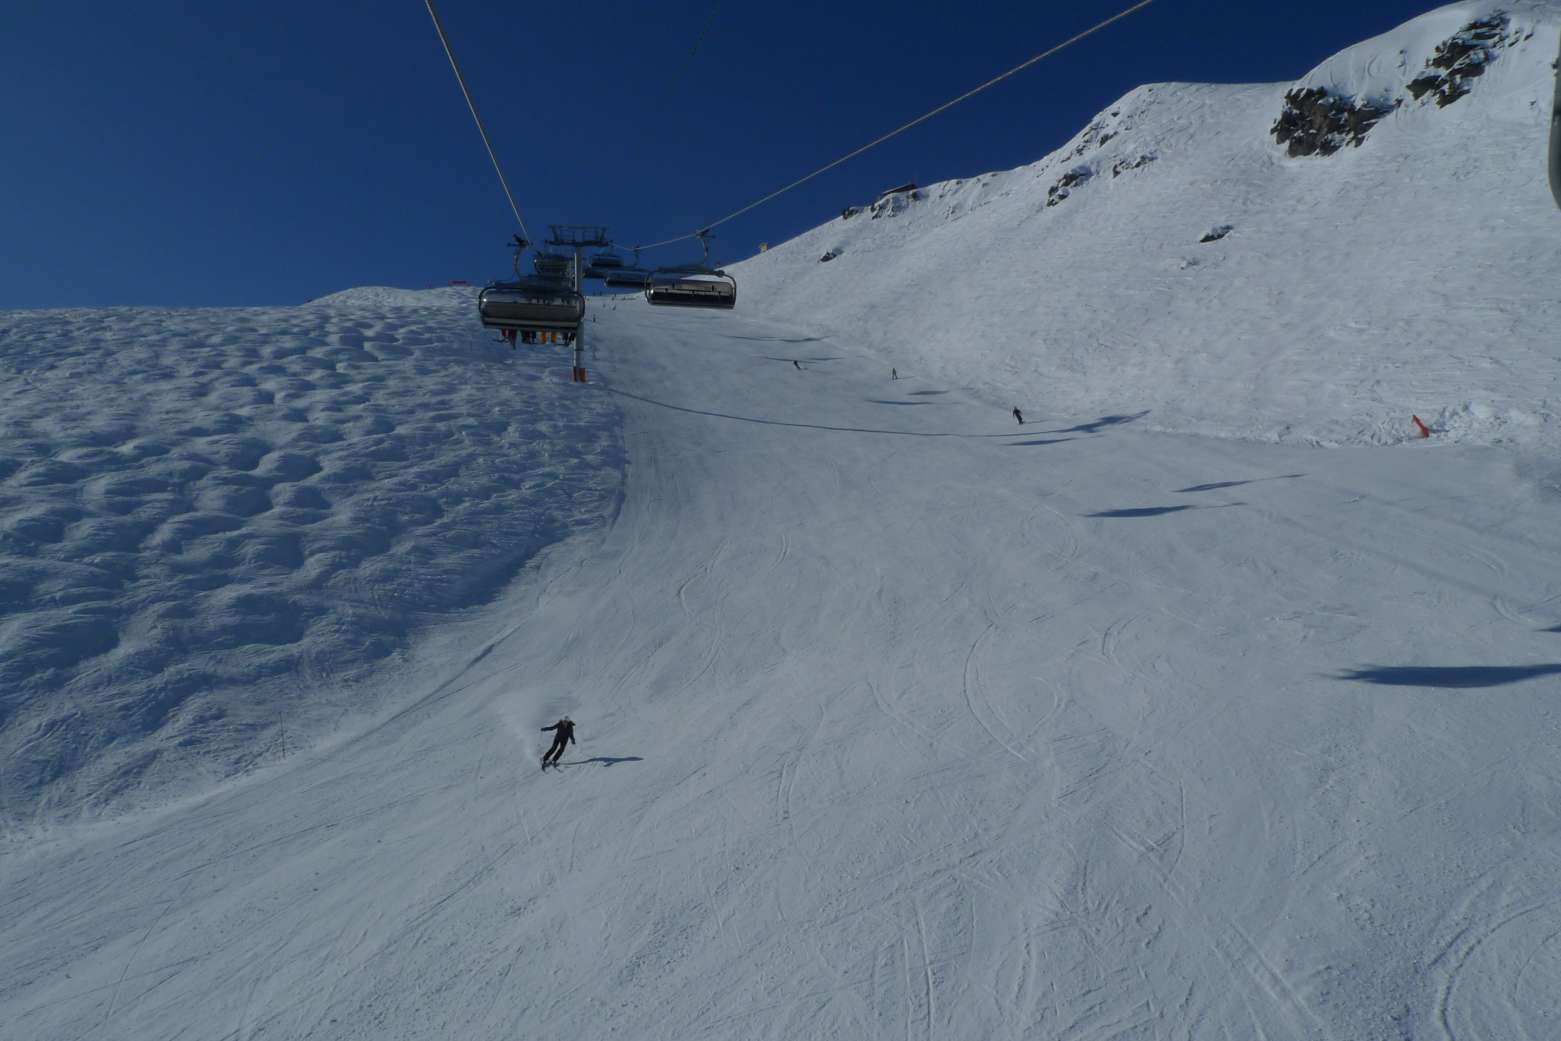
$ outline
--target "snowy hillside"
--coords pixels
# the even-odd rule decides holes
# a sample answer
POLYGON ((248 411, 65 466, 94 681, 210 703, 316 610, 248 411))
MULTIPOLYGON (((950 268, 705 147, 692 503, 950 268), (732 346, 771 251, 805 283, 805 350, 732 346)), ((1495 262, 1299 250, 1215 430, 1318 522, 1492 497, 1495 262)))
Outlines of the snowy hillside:
POLYGON ((1452 4, 1329 59, 1299 82, 1254 86, 1156 84, 1131 91, 1060 149, 1029 167, 921 188, 831 222, 734 268, 746 306, 814 329, 858 335, 902 369, 977 387, 993 402, 1073 412, 1145 413, 1144 426, 1236 437, 1330 443, 1392 443, 1410 436, 1413 413, 1454 441, 1561 444, 1561 305, 1548 274, 1561 268, 1561 217, 1547 191, 1544 166, 1561 10, 1551 3, 1452 4), (1369 123, 1354 146, 1293 157, 1273 132, 1277 123, 1331 122, 1340 129, 1369 123))
POLYGON ((4 823, 79 816, 192 789, 307 747, 312 735, 384 700, 376 669, 393 664, 414 628, 436 614, 481 603, 499 591, 541 547, 606 519, 615 507, 621 448, 612 410, 570 393, 534 358, 513 356, 470 327, 471 292, 370 289, 295 308, 177 311, 118 309, 0 313, 0 798, 4 823))
POLYGON ((1345 52, 1296 85, 1143 87, 1039 165, 890 199, 743 264, 736 312, 654 309, 633 298, 592 304, 589 385, 562 382, 562 351, 500 348, 477 326, 469 291, 350 290, 294 309, 31 311, 0 315, 0 1041, 664 1039, 668 1041, 1047 1038, 1059 1041, 1472 1041, 1553 1038, 1561 1018, 1561 476, 1554 402, 1560 224, 1543 187, 1544 78, 1561 23, 1557 4, 1456 5, 1345 52), (559 769, 538 770, 548 725, 567 712, 580 728, 559 769), (1435 450, 1401 443, 1410 411, 1436 425, 1435 450))

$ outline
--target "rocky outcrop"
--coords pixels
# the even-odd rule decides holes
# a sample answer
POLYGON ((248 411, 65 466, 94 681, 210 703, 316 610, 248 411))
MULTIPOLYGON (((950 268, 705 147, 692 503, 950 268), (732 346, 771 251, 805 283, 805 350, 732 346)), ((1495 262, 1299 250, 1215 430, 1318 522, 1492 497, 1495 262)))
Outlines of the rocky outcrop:
POLYGON ((1437 106, 1442 108, 1469 94, 1472 82, 1496 59, 1500 51, 1530 38, 1534 33, 1509 32, 1509 19, 1504 13, 1471 22, 1436 47, 1421 73, 1404 84, 1401 91, 1376 100, 1338 95, 1322 87, 1296 88, 1286 93, 1282 111, 1271 130, 1277 143, 1287 146, 1289 156, 1330 155, 1347 145, 1358 147, 1375 124, 1408 100, 1434 99, 1437 106))
POLYGON ((1371 128, 1397 106, 1337 96, 1321 88, 1294 88, 1285 95, 1283 110, 1271 130, 1277 143, 1287 145, 1290 157, 1333 154, 1346 145, 1359 147, 1371 128))
POLYGON ((1482 75, 1488 64, 1495 60, 1500 49, 1512 46, 1529 37, 1508 33, 1508 19, 1503 13, 1472 22, 1456 34, 1437 46, 1434 54, 1425 64, 1426 71, 1407 84, 1406 88, 1415 99, 1419 100, 1429 94, 1434 98, 1438 107, 1444 107, 1467 95, 1472 88, 1470 81, 1482 75))
POLYGON ((1116 160, 1111 169, 1111 174, 1114 178, 1125 172, 1141 168, 1157 160, 1157 155, 1150 153, 1144 153, 1131 160, 1125 158, 1116 160))
POLYGON ((1093 171, 1087 167, 1078 167, 1064 174, 1059 180, 1048 189, 1046 207, 1052 207, 1069 197, 1071 189, 1089 180, 1093 175, 1093 171))
POLYGON ((887 216, 895 216, 905 211, 914 202, 922 201, 925 197, 925 192, 913 187, 906 190, 897 190, 883 195, 870 206, 871 218, 875 220, 887 216))

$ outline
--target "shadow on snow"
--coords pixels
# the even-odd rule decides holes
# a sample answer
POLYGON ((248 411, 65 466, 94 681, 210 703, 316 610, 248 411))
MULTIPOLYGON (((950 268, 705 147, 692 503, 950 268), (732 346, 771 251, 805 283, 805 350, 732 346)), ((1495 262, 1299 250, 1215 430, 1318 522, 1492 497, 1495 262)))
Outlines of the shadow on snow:
POLYGON ((1303 473, 1296 473, 1264 478, 1258 478, 1243 480, 1215 482, 1191 486, 1174 491, 1179 494, 1197 493, 1241 486, 1258 482, 1301 478, 1307 475, 1303 473))
POLYGON ((1109 510, 1083 515, 1092 518, 1144 518, 1191 510, 1205 510, 1220 509, 1245 505, 1244 501, 1211 506, 1177 505, 1109 510))
POLYGON ((974 433, 898 430, 894 429, 842 426, 758 418, 676 405, 608 386, 607 392, 616 396, 675 411, 691 414, 761 425, 841 432, 865 433, 927 438, 964 438, 971 439, 1012 437, 1012 432, 986 434, 974 433))
POLYGON ((1046 431, 1050 433, 1097 433, 1105 427, 1130 423, 1150 414, 1150 410, 1145 410, 1135 414, 1125 415, 1111 415, 1103 416, 1094 421, 1055 431, 1046 431))
POLYGON ((1561 662, 1522 666, 1369 666, 1344 671, 1336 675, 1337 679, 1383 685, 1449 688, 1477 688, 1504 685, 1561 673, 1561 662))

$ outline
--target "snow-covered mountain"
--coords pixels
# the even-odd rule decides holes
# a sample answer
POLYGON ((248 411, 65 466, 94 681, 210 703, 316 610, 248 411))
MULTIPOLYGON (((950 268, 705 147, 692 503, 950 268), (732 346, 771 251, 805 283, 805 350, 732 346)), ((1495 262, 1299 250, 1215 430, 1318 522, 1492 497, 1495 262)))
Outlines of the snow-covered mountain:
POLYGON ((1061 148, 1032 165, 887 197, 736 266, 745 306, 816 329, 859 335, 900 367, 975 387, 994 401, 1069 411, 1143 413, 1145 426, 1223 436, 1325 443, 1392 443, 1413 435, 1412 413, 1429 422, 1445 440, 1561 444, 1556 337, 1561 307, 1548 274, 1561 268, 1561 218, 1545 184, 1546 147, 1560 20, 1552 3, 1454 3, 1339 53, 1297 82, 1250 86, 1157 83, 1129 92, 1061 148))
POLYGON ((469 290, 354 289, 294 309, 13 311, 0 324, 0 1041, 223 1039, 805 1038, 1362 1039, 1550 1038, 1561 1018, 1561 714, 1561 465, 1556 464, 1554 271, 1561 227, 1544 187, 1544 107, 1560 3, 1455 4, 1340 54, 1294 85, 1142 87, 1036 166, 891 196, 743 264, 736 313, 667 311, 630 298, 593 302, 586 386, 566 381, 567 353, 502 347, 476 325, 469 290), (538 773, 543 727, 568 712, 579 727, 562 769, 538 773), (1412 412, 1436 428, 1430 442, 1406 442, 1412 412))

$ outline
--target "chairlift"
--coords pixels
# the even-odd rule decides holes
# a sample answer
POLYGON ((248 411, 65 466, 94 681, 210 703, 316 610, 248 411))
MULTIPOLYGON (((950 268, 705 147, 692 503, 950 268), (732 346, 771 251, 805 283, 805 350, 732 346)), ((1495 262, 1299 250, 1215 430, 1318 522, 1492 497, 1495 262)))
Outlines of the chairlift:
POLYGON ((523 279, 518 281, 493 283, 483 289, 478 298, 480 316, 483 326, 504 330, 513 329, 523 332, 559 332, 574 335, 585 315, 585 298, 569 286, 546 279, 523 279))
POLYGON ((537 275, 545 279, 551 279, 564 278, 568 276, 573 261, 568 255, 538 251, 533 258, 533 266, 537 275))
POLYGON ((618 261, 617 265, 608 264, 604 265, 598 262, 599 258, 593 258, 593 262, 606 286, 610 288, 630 288, 636 290, 642 290, 651 274, 649 270, 641 267, 639 261, 639 251, 636 247, 632 264, 625 262, 620 255, 612 254, 618 261))
POLYGON ((653 305, 731 309, 736 305, 736 279, 723 271, 691 265, 674 268, 659 268, 652 272, 644 285, 644 293, 647 301, 653 305))
POLYGON ((517 236, 514 244, 516 277, 513 281, 491 283, 478 294, 479 318, 485 327, 500 329, 513 345, 515 332, 520 333, 525 342, 571 342, 578 332, 586 307, 584 297, 569 284, 555 278, 523 277, 519 275, 519 258, 528 244, 517 236))
POLYGON ((610 269, 601 273, 605 286, 612 288, 630 288, 641 291, 652 272, 644 269, 624 267, 619 269, 610 269))
POLYGON ((736 304, 736 279, 724 271, 709 267, 708 239, 710 235, 707 229, 696 234, 704 250, 704 263, 658 268, 651 272, 644 282, 644 296, 651 305, 732 309, 736 304))
POLYGON ((598 270, 615 269, 625 268, 625 262, 621 255, 610 251, 605 251, 594 255, 589 259, 590 266, 598 270))

